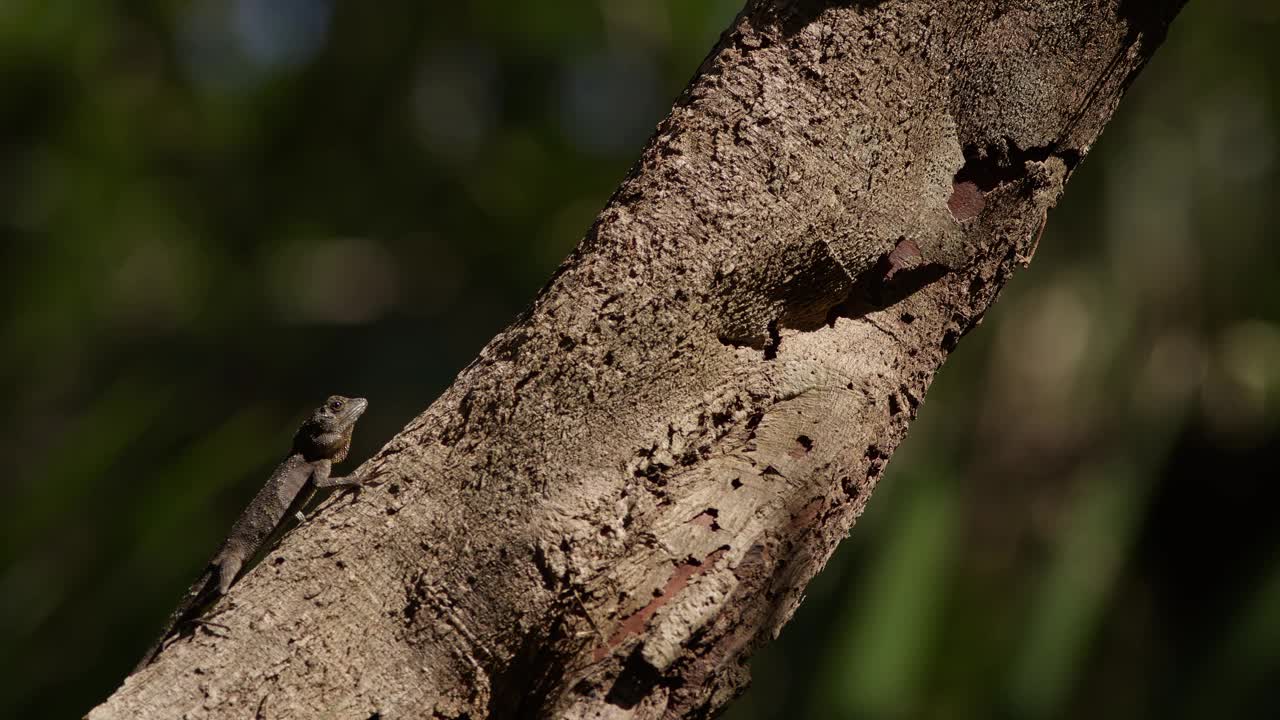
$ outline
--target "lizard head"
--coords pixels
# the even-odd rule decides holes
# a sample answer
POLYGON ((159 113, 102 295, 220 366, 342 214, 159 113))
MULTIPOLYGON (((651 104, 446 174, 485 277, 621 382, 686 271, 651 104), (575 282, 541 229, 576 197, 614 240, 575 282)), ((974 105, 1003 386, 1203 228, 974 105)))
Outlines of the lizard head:
POLYGON ((350 445, 352 432, 356 422, 368 406, 368 401, 363 398, 351 398, 335 395, 328 398, 300 427, 294 439, 294 450, 303 454, 309 460, 327 459, 337 463, 345 459, 350 445))

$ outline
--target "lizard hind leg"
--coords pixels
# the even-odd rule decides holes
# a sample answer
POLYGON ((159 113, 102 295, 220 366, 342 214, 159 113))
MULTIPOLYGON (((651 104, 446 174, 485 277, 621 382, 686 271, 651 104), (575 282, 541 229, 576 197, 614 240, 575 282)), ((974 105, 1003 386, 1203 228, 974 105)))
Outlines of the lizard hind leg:
POLYGON ((218 596, 226 595, 243 565, 243 559, 233 553, 220 557, 216 564, 217 572, 217 583, 216 587, 218 596))

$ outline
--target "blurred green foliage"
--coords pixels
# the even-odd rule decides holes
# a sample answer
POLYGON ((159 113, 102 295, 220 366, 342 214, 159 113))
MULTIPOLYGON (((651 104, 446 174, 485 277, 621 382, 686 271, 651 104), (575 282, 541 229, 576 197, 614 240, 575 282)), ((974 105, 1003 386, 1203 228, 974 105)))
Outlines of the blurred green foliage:
MULTIPOLYGON (((360 393, 373 401, 353 451, 362 460, 431 401, 488 338, 516 315, 579 238, 740 3, 722 0, 411 3, 320 0, 56 3, 15 0, 0 7, 0 265, 3 269, 0 372, 9 399, 0 415, 0 447, 11 460, 0 513, 0 717, 69 717, 85 711, 114 688, 286 445, 296 419, 329 392, 360 393)), ((754 662, 755 687, 730 710, 734 720, 791 717, 1274 717, 1280 706, 1266 682, 1280 673, 1280 532, 1270 513, 1280 432, 1280 247, 1275 246, 1280 13, 1270 1, 1192 2, 1054 211, 1036 260, 948 364, 864 519, 816 582, 795 621, 754 662)))

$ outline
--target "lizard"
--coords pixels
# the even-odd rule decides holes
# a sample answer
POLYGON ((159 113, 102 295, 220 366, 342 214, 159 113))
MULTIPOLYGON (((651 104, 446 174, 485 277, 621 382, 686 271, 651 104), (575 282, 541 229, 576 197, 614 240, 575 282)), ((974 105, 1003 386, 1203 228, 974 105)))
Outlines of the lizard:
POLYGON ((293 437, 291 453, 275 469, 265 484, 235 522, 221 546, 211 559, 202 575, 192 584, 168 619, 163 631, 134 669, 135 673, 151 664, 180 625, 195 620, 201 612, 228 592, 246 565, 263 547, 267 539, 273 535, 291 509, 297 509, 296 518, 305 519, 301 511, 317 488, 358 487, 362 479, 353 476, 335 477, 330 476, 332 465, 343 461, 347 456, 355 423, 369 405, 365 398, 330 397, 303 422, 293 437))

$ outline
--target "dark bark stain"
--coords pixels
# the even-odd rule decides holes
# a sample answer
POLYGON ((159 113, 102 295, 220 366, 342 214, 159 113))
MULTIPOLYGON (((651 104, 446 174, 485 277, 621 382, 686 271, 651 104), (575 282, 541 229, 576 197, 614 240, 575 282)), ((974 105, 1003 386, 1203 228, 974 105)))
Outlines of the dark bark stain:
POLYGON ((728 549, 721 548, 714 551, 701 560, 691 558, 676 565, 667 583, 660 589, 656 590, 654 598, 646 605, 625 618, 603 646, 596 650, 594 659, 598 661, 602 659, 629 636, 642 634, 650 618, 661 608, 666 605, 698 575, 710 570, 728 549))
POLYGON ((806 435, 800 435, 796 437, 796 444, 789 453, 789 456, 794 459, 801 459, 807 455, 812 450, 814 443, 812 439, 806 435))
POLYGON ((985 206, 985 202, 981 191, 976 183, 968 180, 956 180, 953 185, 953 191, 947 202, 948 208, 956 221, 963 222, 977 217, 985 206))
POLYGON ((1006 137, 983 146, 974 144, 966 145, 963 152, 966 161, 956 174, 953 184, 953 194, 948 204, 957 220, 962 220, 960 214, 972 212, 974 203, 979 213, 985 203, 981 196, 1003 185, 1019 182, 1027 175, 1026 162, 1045 162, 1051 157, 1060 157, 1070 172, 1079 164, 1082 155, 1074 149, 1059 147, 1057 143, 1021 149, 1014 139, 1006 137), (972 198, 976 189, 979 195, 977 199, 972 198), (953 202, 962 207, 959 213, 953 202))
POLYGON ((811 527, 817 518, 824 503, 823 498, 815 498, 808 503, 797 513, 793 515, 789 524, 789 529, 798 529, 811 527))
POLYGON ((924 261, 920 248, 915 241, 905 238, 900 238, 894 249, 890 251, 886 257, 888 268, 884 275, 885 280, 892 280, 897 273, 910 270, 920 266, 924 261))
POLYGON ((719 510, 716 508, 708 508, 689 520, 689 524, 700 526, 708 529, 714 532, 721 529, 718 523, 719 510))

